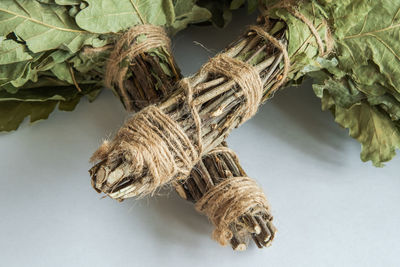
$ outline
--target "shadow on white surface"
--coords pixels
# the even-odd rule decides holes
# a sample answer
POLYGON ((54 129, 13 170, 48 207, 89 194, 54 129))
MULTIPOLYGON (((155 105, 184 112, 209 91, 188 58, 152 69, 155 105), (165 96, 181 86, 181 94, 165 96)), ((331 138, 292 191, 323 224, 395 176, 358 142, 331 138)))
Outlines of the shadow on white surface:
POLYGON ((312 156, 322 161, 338 165, 345 164, 343 157, 339 157, 340 153, 346 153, 345 146, 349 137, 346 131, 333 122, 333 116, 328 112, 321 112, 321 105, 319 99, 314 95, 311 85, 311 81, 309 81, 298 87, 286 88, 276 93, 275 97, 264 104, 255 118, 247 123, 260 128, 260 130, 265 131, 296 149, 312 156), (328 149, 334 153, 326 153, 326 150, 319 149, 322 145, 328 149))

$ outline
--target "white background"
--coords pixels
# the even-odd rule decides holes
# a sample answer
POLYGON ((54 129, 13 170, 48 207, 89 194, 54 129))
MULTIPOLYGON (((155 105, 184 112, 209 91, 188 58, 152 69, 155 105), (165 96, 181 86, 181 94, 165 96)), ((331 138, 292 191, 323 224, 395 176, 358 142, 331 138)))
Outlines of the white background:
MULTIPOLYGON (((372 167, 371 163, 362 163, 359 158, 360 145, 348 136, 347 131, 335 124, 330 113, 320 111, 320 102, 314 95, 309 82, 301 87, 285 89, 262 107, 257 115, 229 137, 229 145, 236 150, 246 171, 261 184, 270 201, 278 232, 272 247, 260 250, 253 245, 245 252, 234 252, 228 247, 221 247, 210 238, 212 227, 205 217, 196 213, 191 204, 179 199, 175 193, 167 190, 162 195, 137 201, 133 200, 118 203, 110 199, 103 199, 90 187, 88 158, 106 136, 111 137, 127 116, 118 100, 109 92, 103 92, 94 104, 83 100, 74 112, 54 112, 49 120, 32 125, 25 121, 18 131, 0 135, 0 266, 191 266, 400 266, 400 155, 382 168, 372 167)), ((233 40, 253 19, 240 14, 226 30, 193 27, 174 38, 174 48, 177 59, 185 74, 193 73, 212 55, 233 40), (212 50, 208 51, 192 41, 197 41, 212 50)))

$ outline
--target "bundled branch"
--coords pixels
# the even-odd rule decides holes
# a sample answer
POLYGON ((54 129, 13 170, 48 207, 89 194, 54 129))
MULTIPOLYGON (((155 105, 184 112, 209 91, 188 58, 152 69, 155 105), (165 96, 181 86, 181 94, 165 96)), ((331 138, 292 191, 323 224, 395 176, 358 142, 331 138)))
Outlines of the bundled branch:
MULTIPOLYGON (((114 188, 110 196, 130 197, 144 195, 152 192, 164 183, 185 178, 201 156, 215 148, 227 135, 231 130, 239 125, 247 117, 256 110, 253 106, 249 106, 243 91, 236 81, 219 74, 215 74, 214 70, 220 65, 224 65, 227 71, 236 70, 234 74, 240 77, 244 74, 243 81, 256 81, 261 88, 265 84, 265 96, 274 85, 282 83, 282 78, 278 78, 282 73, 279 63, 283 60, 283 53, 272 45, 267 45, 265 39, 252 30, 225 52, 215 57, 196 74, 192 77, 182 80, 171 97, 157 105, 148 107, 128 120, 110 143, 106 143, 94 154, 94 158, 100 161, 98 171, 94 175, 102 181, 110 180, 115 181, 115 172, 122 175, 116 180, 125 181, 114 188), (248 72, 244 71, 243 66, 247 67, 242 59, 257 66, 257 73, 248 68, 248 72), (268 54, 264 51, 269 48, 268 54)), ((248 88, 247 94, 255 92, 250 85, 243 84, 248 88)), ((277 31, 276 34, 282 36, 282 31, 277 31)), ((261 27, 253 28, 261 31, 261 27)))
MULTIPOLYGON (((175 183, 175 187, 182 198, 195 202, 200 212, 207 210, 206 214, 217 227, 212 236, 224 246, 229 242, 235 250, 245 250, 252 237, 260 248, 270 244, 276 232, 265 196, 257 184, 248 177, 242 169, 235 153, 223 146, 216 151, 204 157, 200 163, 194 167, 189 178, 185 181, 175 183), (222 214, 230 214, 225 219, 222 214), (224 186, 217 186, 224 182, 224 186), (211 209, 214 205, 218 209, 211 209), (234 199, 230 194, 235 194, 234 199), (232 190, 232 186, 237 190, 232 190)), ((180 72, 171 54, 170 41, 163 29, 156 26, 145 25, 134 27, 121 37, 110 56, 105 78, 107 85, 115 90, 128 111, 138 111, 147 106, 166 98, 174 89, 173 84, 181 77, 180 72), (168 63, 168 68, 175 74, 170 76, 165 75, 160 64, 160 56, 168 63), (145 42, 138 42, 138 37, 146 37, 145 42), (120 62, 128 60, 129 64, 123 64, 122 70, 120 62), (155 47, 160 52, 156 54, 151 52, 155 47)), ((99 192, 103 192, 114 198, 121 200, 127 196, 112 194, 123 182, 113 178, 114 184, 109 184, 110 180, 103 181, 97 174, 103 171, 98 169, 99 165, 95 165, 90 171, 92 175, 92 185, 99 192)))
MULTIPOLYGON (((381 93, 384 98, 396 97, 399 91, 396 85, 399 80, 391 75, 382 75, 357 47, 347 52, 349 45, 354 45, 354 38, 370 38, 368 32, 380 27, 360 18, 356 23, 365 34, 352 34, 355 16, 352 23, 341 20, 343 12, 349 16, 358 4, 364 12, 371 12, 381 16, 385 13, 389 28, 383 28, 382 31, 393 30, 398 34, 398 28, 393 26, 398 19, 396 13, 374 9, 375 5, 363 0, 357 3, 340 2, 319 4, 310 0, 296 7, 293 3, 284 1, 264 11, 266 20, 259 26, 252 26, 249 31, 237 41, 202 67, 200 71, 191 77, 181 80, 174 94, 159 104, 148 107, 127 121, 110 143, 106 143, 95 153, 94 158, 100 161, 102 173, 94 174, 106 181, 116 173, 122 174, 119 180, 125 181, 112 194, 122 196, 142 196, 153 192, 161 185, 185 178, 200 158, 213 149, 226 137, 233 128, 237 127, 255 113, 259 104, 270 98, 288 79, 292 82, 300 81, 306 74, 316 78, 316 91, 323 99, 324 104, 329 99, 329 108, 334 111, 337 121, 350 129, 350 134, 359 140, 363 145, 362 159, 371 160, 377 165, 393 157, 395 148, 400 144, 398 121, 393 105, 398 103, 392 98, 391 106, 386 102, 377 99, 370 87, 368 78, 381 79, 381 93), (357 72, 368 68, 368 77, 364 77, 357 72), (382 133, 374 131, 377 124, 385 129, 382 133), (330 53, 334 42, 336 54, 330 53), (366 117, 368 112, 372 113, 372 118, 366 117), (329 89, 329 83, 336 86, 329 89), (356 63, 349 65, 349 60, 356 63), (328 15, 330 27, 326 19, 328 15), (348 91, 343 90, 348 85, 348 91)), ((376 54, 397 61, 395 66, 386 66, 389 72, 395 74, 399 71, 398 62, 395 55, 387 53, 388 47, 379 43, 372 43, 377 46, 376 54)), ((390 5, 387 1, 383 0, 376 4, 390 5)), ((377 56, 371 52, 370 58, 377 56)))
POLYGON ((236 154, 223 144, 210 152, 195 166, 187 180, 178 182, 180 184, 176 188, 181 197, 196 203, 196 209, 201 212, 206 214, 217 227, 212 236, 223 245, 229 240, 232 246, 235 250, 245 250, 251 237, 259 248, 270 245, 275 236, 276 229, 272 222, 273 218, 270 213, 270 209, 265 197, 260 187, 252 179, 248 177, 240 165, 236 154))

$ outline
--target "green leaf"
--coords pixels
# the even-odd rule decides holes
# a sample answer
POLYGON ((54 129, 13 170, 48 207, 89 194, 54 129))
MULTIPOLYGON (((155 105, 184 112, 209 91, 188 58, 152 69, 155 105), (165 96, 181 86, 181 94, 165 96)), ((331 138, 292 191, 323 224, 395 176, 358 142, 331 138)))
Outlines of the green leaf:
POLYGON ((313 86, 314 91, 317 96, 321 98, 322 106, 322 110, 331 110, 337 123, 346 128, 350 128, 350 136, 357 139, 362 145, 361 159, 364 161, 371 160, 375 166, 381 166, 383 162, 390 160, 395 155, 395 151, 400 145, 400 137, 396 122, 400 117, 400 103, 388 95, 384 96, 369 96, 359 90, 354 82, 348 78, 344 78, 339 81, 335 80, 330 77, 326 78, 321 71, 311 74, 316 83, 313 86), (394 114, 390 118, 388 114, 394 114))
POLYGON ((76 52, 85 44, 90 44, 97 35, 88 32, 79 28, 73 19, 69 16, 67 8, 63 6, 41 4, 35 1, 11 0, 0 0, 0 35, 7 36, 11 31, 20 38, 25 41, 28 48, 35 53, 48 50, 60 48, 64 48, 68 49, 72 52, 76 52))
POLYGON ((375 166, 382 166, 382 162, 386 162, 392 159, 396 154, 395 150, 400 147, 400 134, 399 130, 393 122, 384 114, 374 107, 373 107, 366 103, 363 102, 353 106, 349 109, 347 109, 336 106, 335 113, 335 121, 344 127, 349 129, 349 135, 358 140, 362 145, 361 160, 366 161, 371 160, 375 166))
MULTIPOLYGON (((394 152, 398 144, 398 135, 400 96, 400 1, 384 0, 309 0, 300 2, 295 10, 312 22, 326 47, 329 41, 327 27, 329 27, 334 47, 334 52, 322 59, 317 43, 317 39, 304 22, 285 8, 279 7, 268 10, 270 18, 283 20, 287 28, 285 35, 287 39, 289 56, 292 64, 289 76, 291 83, 301 81, 305 75, 313 77, 316 83, 313 87, 317 96, 321 98, 323 109, 328 109, 332 111, 337 122, 345 127, 350 128, 350 134, 362 143, 363 149, 361 154, 362 160, 372 160, 375 165, 380 165, 394 156, 394 152)), ((280 0, 265 0, 270 7, 280 2, 280 0)))
POLYGON ((0 87, 2 87, 12 82, 17 81, 23 77, 21 76, 23 76, 30 73, 31 61, 26 61, 22 62, 18 62, 10 64, 4 65, 0 65, 0 87))
POLYGON ((73 111, 76 107, 80 100, 80 97, 76 97, 68 101, 60 101, 59 107, 58 105, 59 110, 66 111, 73 111))
POLYGON ((58 109, 65 111, 72 111, 76 106, 83 95, 88 97, 89 101, 93 101, 99 94, 101 90, 98 85, 81 85, 83 92, 78 92, 76 88, 72 86, 48 87, 29 88, 24 90, 19 90, 17 94, 10 94, 4 91, 0 91, 0 131, 9 131, 16 130, 25 117, 30 116, 30 121, 34 122, 38 120, 47 119, 49 115, 55 108, 57 104, 59 104, 58 109))
POLYGON ((233 0, 230 5, 230 9, 235 10, 239 8, 245 4, 246 0, 233 0))
MULTIPOLYGON (((172 25, 176 18, 176 13, 175 15, 176 10, 175 10, 173 2, 168 0, 169 1, 164 1, 164 6, 163 6, 166 18, 166 25, 172 25)), ((179 2, 183 0, 181 0, 176 1, 179 2)), ((189 2, 191 1, 187 1, 185 2, 189 2)))
POLYGON ((250 0, 246 1, 248 2, 248 12, 251 13, 255 12, 257 10, 259 2, 258 0, 250 0))
POLYGON ((5 40, 1 42, 0 43, 0 65, 14 63, 28 60, 32 59, 32 57, 28 52, 27 54, 26 49, 24 45, 16 42, 13 40, 5 40))
POLYGON ((88 94, 98 90, 100 85, 81 85, 82 92, 79 92, 75 86, 45 86, 41 87, 20 89, 17 93, 9 93, 6 91, 0 91, 0 104, 5 101, 20 101, 39 102, 43 102, 51 100, 62 101, 69 101, 81 95, 88 94))
POLYGON ((341 68, 353 74, 356 81, 362 84, 374 84, 376 80, 375 76, 379 74, 385 76, 378 81, 386 87, 390 87, 400 93, 400 66, 400 1, 387 0, 373 1, 359 1, 349 2, 337 8, 334 13, 335 23, 335 35, 337 39, 338 50, 340 54, 339 59, 341 68), (376 68, 368 68, 363 71, 358 69, 364 65, 371 65, 371 63, 375 64, 376 68), (359 67, 354 70, 354 66, 359 67))
POLYGON ((48 4, 67 5, 79 5, 83 2, 80 0, 35 0, 41 3, 48 4))
POLYGON ((352 81, 348 79, 343 79, 339 81, 333 80, 330 76, 329 78, 325 79, 322 84, 314 83, 313 88, 315 93, 318 97, 322 98, 325 90, 329 92, 329 94, 333 99, 335 104, 343 108, 348 108, 366 98, 365 94, 362 93, 357 89, 352 81))
POLYGON ((65 62, 54 65, 54 66, 51 70, 54 75, 60 80, 68 82, 70 84, 74 84, 71 74, 70 66, 65 62))
POLYGON ((371 105, 378 106, 385 110, 388 115, 389 113, 390 118, 394 121, 399 121, 400 119, 400 103, 393 97, 389 95, 385 95, 383 96, 374 97, 370 97, 369 96, 368 101, 371 105))
POLYGON ((201 7, 206 8, 212 15, 211 20, 213 24, 219 27, 223 27, 227 25, 230 21, 232 16, 230 7, 231 5, 231 1, 225 0, 216 1, 214 0, 199 0, 195 3, 201 7))
POLYGON ((37 1, 44 4, 55 4, 55 0, 35 0, 37 1))
POLYGON ((230 9, 233 10, 239 9, 241 7, 247 2, 247 7, 248 13, 252 13, 253 12, 257 9, 259 2, 258 0, 233 0, 230 5, 230 9))
POLYGON ((206 21, 210 19, 212 15, 211 14, 206 8, 203 8, 196 5, 193 5, 192 1, 186 1, 182 0, 177 2, 176 9, 176 16, 175 20, 172 25, 173 30, 173 34, 185 28, 186 28, 189 23, 198 23, 206 21))
POLYGON ((321 90, 328 90, 330 99, 324 95, 322 99, 325 107, 330 105, 330 109, 334 111, 335 120, 343 126, 350 129, 350 134, 362 143, 363 149, 361 155, 362 160, 372 160, 376 166, 380 166, 382 162, 390 160, 395 154, 395 149, 399 147, 399 134, 398 129, 400 114, 400 1, 382 0, 377 1, 359 0, 354 1, 342 0, 332 2, 328 0, 322 0, 323 5, 319 6, 326 11, 331 21, 336 49, 335 54, 337 58, 338 64, 323 71, 331 75, 318 90, 318 85, 313 87, 319 97, 321 97, 321 90))
POLYGON ((88 6, 76 15, 76 22, 81 28, 91 32, 100 33, 116 33, 127 29, 135 25, 142 24, 165 25, 167 21, 164 2, 163 0, 142 1, 138 0, 111 0, 107 1, 87 0, 88 6))
POLYGON ((30 123, 40 120, 47 119, 56 106, 58 101, 48 101, 43 103, 37 102, 28 102, 12 101, 8 101, 1 103, 0 108, 0 131, 9 131, 16 130, 19 126, 21 122, 26 118, 24 117, 30 116, 30 123))
POLYGON ((78 5, 82 3, 82 0, 55 0, 55 3, 59 5, 78 5))

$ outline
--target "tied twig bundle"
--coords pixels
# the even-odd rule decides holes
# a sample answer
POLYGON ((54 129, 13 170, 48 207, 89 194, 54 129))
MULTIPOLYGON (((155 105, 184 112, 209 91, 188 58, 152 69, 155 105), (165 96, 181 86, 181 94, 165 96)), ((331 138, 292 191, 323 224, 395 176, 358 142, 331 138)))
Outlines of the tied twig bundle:
POLYGON ((270 245, 275 236, 276 230, 272 223, 272 218, 268 202, 262 190, 253 179, 249 178, 240 166, 238 158, 234 152, 223 144, 219 146, 203 157, 201 162, 195 167, 190 176, 183 184, 184 192, 184 196, 189 197, 196 203, 196 209, 201 212, 207 215, 210 220, 216 227, 212 237, 222 245, 226 245, 230 241, 235 250, 245 250, 251 237, 259 248, 270 245))
MULTIPOLYGON (((203 207, 223 204, 229 210, 239 211, 224 220, 219 220, 218 229, 231 235, 227 238, 216 238, 221 244, 226 245, 229 241, 235 250, 245 250, 251 237, 260 248, 270 244, 275 234, 275 229, 271 223, 272 217, 269 212, 266 197, 253 180, 254 191, 245 191, 240 194, 236 191, 236 202, 225 198, 219 192, 224 191, 225 187, 220 187, 219 183, 229 180, 234 177, 238 179, 246 179, 248 184, 252 182, 251 178, 241 177, 245 175, 234 152, 225 146, 221 146, 208 155, 192 170, 189 178, 184 182, 175 184, 176 189, 180 196, 196 203, 202 203, 203 207), (256 196, 264 205, 248 202, 256 196), (212 201, 210 197, 218 195, 221 197, 212 201), (203 175, 198 175, 201 168, 203 175)), ((157 67, 147 55, 151 49, 162 47, 167 56, 170 57, 170 41, 165 40, 167 36, 160 27, 146 25, 135 27, 141 29, 132 29, 126 33, 127 37, 123 35, 111 57, 108 69, 120 67, 121 61, 129 61, 124 65, 130 67, 134 66, 137 68, 129 70, 137 74, 145 72, 136 66, 157 67), (136 37, 145 34, 146 38, 140 45, 140 51, 136 46, 136 41, 132 36, 132 32, 136 33, 136 37), (153 27, 155 28, 149 38, 144 31, 153 27), (128 55, 128 59, 120 56, 121 54, 128 55), (132 50, 136 53, 127 52, 123 49, 132 50), (145 45, 148 41, 152 45, 145 45)), ((140 110, 139 106, 131 104, 144 103, 155 103, 168 96, 174 88, 166 86, 162 92, 158 92, 153 83, 137 77, 127 81, 126 77, 120 80, 122 76, 116 76, 114 71, 109 71, 106 80, 106 84, 113 87, 119 95, 127 110, 140 110), (136 86, 131 86, 132 80, 136 86)), ((108 183, 101 183, 97 176, 92 176, 92 184, 96 190, 108 194, 110 188, 108 183)), ((136 138, 126 129, 118 131, 122 139, 126 139, 121 144, 129 146, 131 140, 136 138)), ((109 142, 105 142, 99 153, 106 153, 112 146, 109 142)), ((146 117, 141 119, 142 125, 135 124, 140 129, 145 129, 149 124, 146 117)), ((170 69, 178 70, 172 57, 169 60, 170 69)), ((217 214, 206 213, 211 221, 215 222, 214 218, 217 214)), ((183 140, 176 140, 178 150, 183 140)), ((188 158, 182 157, 182 164, 187 163, 188 158)), ((165 167, 159 165, 153 169, 161 170, 165 167)), ((177 70, 175 80, 181 78, 177 70)), ((115 183, 114 190, 122 184, 115 183)), ((127 75, 128 69, 124 67, 125 76, 127 75)), ((153 140, 158 144, 163 141, 153 140)), ((97 165, 90 171, 93 172, 97 165)), ((160 185, 163 181, 157 181, 160 185)), ((184 154, 185 150, 179 152, 184 154)), ((159 114, 154 117, 163 115, 159 114)))
MULTIPOLYGON (((117 163, 121 163, 117 169, 123 169, 127 166, 135 166, 142 171, 133 175, 131 170, 124 173, 123 178, 126 182, 122 192, 114 192, 113 195, 124 195, 124 192, 129 192, 129 196, 139 196, 156 190, 154 181, 159 181, 161 177, 153 177, 154 174, 161 175, 165 184, 186 176, 187 170, 192 168, 202 156, 209 152, 225 138, 233 128, 238 126, 253 115, 260 103, 257 95, 262 94, 262 101, 267 100, 285 82, 287 77, 296 73, 301 66, 291 66, 285 43, 285 27, 280 26, 276 20, 275 25, 270 23, 271 27, 252 26, 248 32, 237 42, 203 66, 199 72, 178 85, 174 94, 154 107, 159 113, 168 116, 174 124, 169 125, 176 130, 179 135, 186 135, 193 145, 184 145, 184 149, 190 150, 195 146, 198 157, 192 157, 196 160, 191 162, 184 168, 176 168, 175 158, 179 159, 180 155, 176 154, 174 146, 174 138, 168 140, 164 138, 170 136, 170 130, 159 126, 159 122, 153 120, 154 124, 149 127, 149 132, 143 134, 142 141, 153 134, 157 134, 164 140, 162 146, 169 146, 169 155, 163 159, 154 158, 150 161, 141 161, 142 158, 150 159, 153 154, 146 150, 142 150, 134 143, 128 150, 121 146, 114 146, 98 160, 104 160, 104 165, 117 163), (151 169, 154 161, 167 159, 174 159, 169 162, 163 162, 169 169, 162 173, 151 169), (137 156, 140 160, 140 165, 130 160, 136 161, 137 156), (108 155, 118 156, 111 161, 108 155), (258 82, 252 84, 245 83, 249 80, 258 82), (243 71, 229 72, 239 68, 243 71), (252 112, 248 113, 251 106, 252 112)), ((151 110, 145 109, 131 119, 129 125, 135 125, 135 120, 151 110)), ((321 31, 327 32, 326 24, 316 27, 321 31)), ((129 128, 132 132, 138 130, 134 128, 129 128)), ((118 142, 118 135, 114 141, 118 142)))
MULTIPOLYGON (((129 111, 137 110, 143 107, 142 106, 138 106, 132 101, 132 97, 136 99, 140 97, 136 95, 132 96, 128 90, 132 88, 132 85, 127 78, 128 70, 138 63, 137 60, 138 56, 157 48, 163 49, 169 56, 171 53, 171 44, 170 39, 163 28, 158 26, 144 24, 133 27, 122 35, 120 39, 116 43, 108 60, 105 73, 104 81, 106 88, 117 88, 117 93, 121 98, 121 100, 124 104, 125 108, 129 111), (142 37, 142 41, 138 39, 142 37)), ((145 96, 144 98, 145 90, 138 90, 143 101, 150 100, 156 96, 150 95, 148 100, 145 96)), ((171 70, 175 75, 177 72, 177 68, 175 62, 168 62, 171 68, 171 70)), ((159 69, 161 63, 157 62, 149 65, 154 68, 157 63, 159 69)), ((137 68, 133 70, 140 75, 142 71, 137 68)), ((157 74, 161 74, 163 72, 158 71, 157 74)), ((172 57, 168 56, 168 60, 172 57)))
MULTIPOLYGON (((237 219, 244 214, 252 210, 256 211, 258 207, 269 211, 269 208, 263 193, 253 179, 246 177, 235 177, 226 180, 215 186, 204 195, 196 204, 196 209, 201 212, 207 215, 216 227, 213 233, 213 236, 220 244, 225 245, 232 239, 233 234, 229 227, 233 221, 237 219)), ((269 243, 269 239, 263 241, 269 243)))

